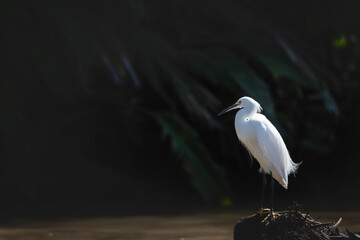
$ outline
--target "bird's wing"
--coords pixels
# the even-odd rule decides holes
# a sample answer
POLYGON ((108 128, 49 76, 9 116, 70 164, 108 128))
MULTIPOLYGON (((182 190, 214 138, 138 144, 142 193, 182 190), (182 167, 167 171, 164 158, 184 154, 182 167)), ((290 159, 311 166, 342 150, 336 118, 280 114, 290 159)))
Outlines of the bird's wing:
POLYGON ((240 142, 247 151, 249 155, 250 159, 250 167, 252 166, 253 162, 253 155, 251 149, 246 145, 250 145, 247 143, 245 143, 247 142, 239 139, 240 142))
MULTIPOLYGON (((256 118, 253 119, 254 129, 256 129, 256 140, 258 144, 258 151, 261 152, 257 154, 264 158, 261 160, 264 165, 263 169, 272 172, 273 177, 283 186, 287 189, 288 177, 288 158, 290 158, 284 142, 281 136, 277 130, 272 124, 264 115, 260 114, 256 114, 256 118)), ((261 163, 259 159, 257 160, 261 163)))

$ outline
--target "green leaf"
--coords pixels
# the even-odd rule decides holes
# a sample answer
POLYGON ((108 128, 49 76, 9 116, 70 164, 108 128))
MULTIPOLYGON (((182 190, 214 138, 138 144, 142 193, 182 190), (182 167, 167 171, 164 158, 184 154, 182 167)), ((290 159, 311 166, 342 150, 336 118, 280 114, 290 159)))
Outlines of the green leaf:
POLYGON ((286 63, 276 57, 260 53, 255 53, 255 55, 260 62, 264 64, 264 65, 272 74, 275 79, 278 79, 284 77, 293 80, 302 86, 317 89, 319 87, 317 83, 309 79, 296 68, 291 64, 286 63))
POLYGON ((264 81, 248 66, 243 62, 237 62, 238 66, 238 70, 231 71, 231 76, 244 91, 258 101, 266 111, 268 115, 269 115, 271 119, 275 119, 275 110, 273 101, 270 92, 270 90, 264 81))
POLYGON ((322 100, 327 111, 330 113, 334 114, 335 116, 339 116, 340 114, 340 110, 335 100, 332 95, 329 91, 326 86, 324 86, 321 92, 314 94, 309 97, 311 101, 312 100, 322 100))
POLYGON ((218 200, 224 198, 226 186, 224 176, 224 171, 212 160, 205 147, 198 136, 195 129, 194 129, 179 117, 168 113, 154 113, 153 115, 161 127, 164 135, 170 138, 172 150, 177 154, 182 161, 185 170, 188 174, 194 187, 200 192, 204 199, 211 200, 218 200))
MULTIPOLYGON (((274 104, 271 95, 270 90, 265 82, 253 71, 251 67, 246 64, 244 60, 240 59, 239 57, 227 50, 221 50, 216 53, 218 57, 219 61, 223 68, 225 72, 229 77, 229 81, 231 81, 246 93, 246 94, 255 99, 260 103, 269 115, 271 119, 275 119, 275 113, 274 104)), ((235 97, 241 97, 240 95, 235 97)))
POLYGON ((334 40, 334 44, 333 42, 335 48, 345 48, 347 45, 347 40, 345 36, 341 36, 341 37, 334 40))
POLYGON ((335 100, 327 88, 324 88, 322 92, 322 94, 324 102, 325 107, 328 111, 329 112, 335 114, 337 116, 338 116, 340 115, 340 111, 335 100))

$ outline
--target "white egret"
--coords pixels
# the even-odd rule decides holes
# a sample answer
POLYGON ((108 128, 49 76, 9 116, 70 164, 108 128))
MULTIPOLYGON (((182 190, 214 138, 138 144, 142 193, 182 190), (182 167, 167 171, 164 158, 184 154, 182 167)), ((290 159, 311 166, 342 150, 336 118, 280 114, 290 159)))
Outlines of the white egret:
POLYGON ((249 152, 260 164, 260 171, 263 175, 263 185, 261 195, 261 212, 263 209, 263 200, 266 181, 265 174, 270 174, 271 178, 271 204, 270 212, 273 212, 274 182, 273 178, 278 181, 286 190, 288 186, 288 175, 297 171, 299 164, 293 162, 291 158, 284 142, 280 134, 270 121, 265 116, 259 113, 262 111, 260 104, 250 97, 242 97, 234 104, 225 109, 218 114, 218 116, 235 109, 241 109, 236 113, 235 122, 235 130, 240 141, 249 152))

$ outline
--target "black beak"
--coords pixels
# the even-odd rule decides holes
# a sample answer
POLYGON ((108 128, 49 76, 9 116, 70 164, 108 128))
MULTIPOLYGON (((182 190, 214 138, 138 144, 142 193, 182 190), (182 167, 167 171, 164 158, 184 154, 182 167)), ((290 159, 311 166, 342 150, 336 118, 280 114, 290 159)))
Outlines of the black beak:
POLYGON ((227 112, 233 110, 236 106, 237 108, 238 104, 234 104, 230 106, 221 111, 218 115, 219 116, 220 116, 227 112))

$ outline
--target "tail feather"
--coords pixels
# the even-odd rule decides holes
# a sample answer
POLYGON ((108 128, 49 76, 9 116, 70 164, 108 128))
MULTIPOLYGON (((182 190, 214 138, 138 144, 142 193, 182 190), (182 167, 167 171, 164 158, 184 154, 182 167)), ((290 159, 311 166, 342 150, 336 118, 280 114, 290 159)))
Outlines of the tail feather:
POLYGON ((299 166, 303 163, 301 162, 297 163, 293 162, 290 158, 289 164, 290 162, 289 167, 289 169, 288 174, 293 173, 295 175, 297 173, 299 166))

